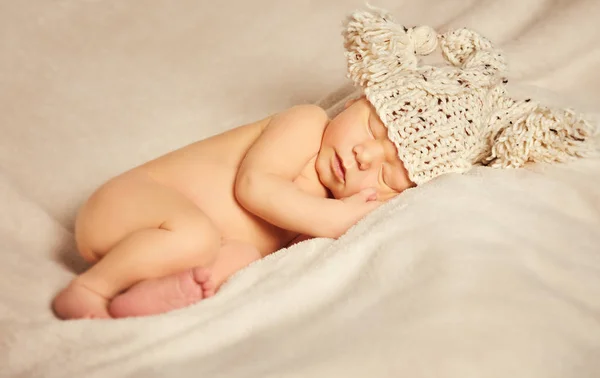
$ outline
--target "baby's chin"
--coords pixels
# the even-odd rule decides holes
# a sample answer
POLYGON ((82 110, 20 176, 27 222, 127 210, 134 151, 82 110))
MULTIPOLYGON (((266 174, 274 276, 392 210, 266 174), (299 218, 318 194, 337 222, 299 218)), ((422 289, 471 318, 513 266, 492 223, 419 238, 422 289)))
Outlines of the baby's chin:
POLYGON ((329 183, 332 185, 325 185, 332 197, 336 199, 341 199, 350 197, 361 192, 360 188, 353 188, 348 186, 355 186, 348 183, 344 185, 336 181, 336 182, 329 183))
POLYGON ((340 194, 339 190, 336 190, 336 188, 333 188, 329 186, 325 186, 327 189, 329 193, 329 197, 331 198, 338 199, 345 198, 340 194))

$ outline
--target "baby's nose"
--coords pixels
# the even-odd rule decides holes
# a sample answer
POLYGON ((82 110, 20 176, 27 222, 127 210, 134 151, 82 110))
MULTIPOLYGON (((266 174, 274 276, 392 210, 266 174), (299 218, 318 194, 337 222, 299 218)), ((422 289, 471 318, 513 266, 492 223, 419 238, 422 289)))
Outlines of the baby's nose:
POLYGON ((372 146, 361 144, 354 147, 353 151, 359 167, 359 169, 364 170, 369 169, 373 163, 375 161, 381 157, 382 153, 381 149, 377 148, 377 146, 372 146))

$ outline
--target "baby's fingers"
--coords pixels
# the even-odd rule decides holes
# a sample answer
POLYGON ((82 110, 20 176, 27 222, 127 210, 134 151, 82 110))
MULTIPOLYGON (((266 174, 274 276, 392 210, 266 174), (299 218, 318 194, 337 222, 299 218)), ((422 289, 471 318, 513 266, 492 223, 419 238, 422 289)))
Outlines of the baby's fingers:
POLYGON ((366 188, 357 193, 347 197, 340 199, 348 204, 363 204, 367 202, 374 201, 377 199, 377 193, 375 189, 371 188, 366 188))
POLYGON ((377 198, 377 193, 375 189, 371 188, 367 188, 362 190, 357 194, 366 202, 371 201, 375 201, 377 198))

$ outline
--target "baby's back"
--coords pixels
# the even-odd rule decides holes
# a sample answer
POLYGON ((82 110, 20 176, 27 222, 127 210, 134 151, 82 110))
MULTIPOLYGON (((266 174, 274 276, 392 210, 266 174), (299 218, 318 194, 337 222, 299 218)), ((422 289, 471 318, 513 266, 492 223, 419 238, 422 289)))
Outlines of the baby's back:
POLYGON ((258 248, 264 256, 288 244, 297 234, 280 229, 251 214, 239 205, 234 194, 234 183, 239 166, 246 153, 268 123, 269 118, 254 123, 242 126, 189 145, 153 160, 135 169, 137 171, 144 171, 157 181, 182 193, 197 205, 214 223, 226 239, 233 239, 250 243, 258 248))

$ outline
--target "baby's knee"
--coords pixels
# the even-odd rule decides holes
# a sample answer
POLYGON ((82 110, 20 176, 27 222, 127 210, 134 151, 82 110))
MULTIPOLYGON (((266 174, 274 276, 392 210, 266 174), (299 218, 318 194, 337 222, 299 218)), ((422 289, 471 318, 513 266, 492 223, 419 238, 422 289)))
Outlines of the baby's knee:
POLYGON ((80 211, 76 219, 74 229, 74 237, 77 250, 84 260, 90 263, 95 263, 101 258, 100 254, 96 253, 92 247, 95 243, 90 238, 92 234, 88 222, 86 222, 80 211))
POLYGON ((87 262, 92 264, 97 262, 101 259, 101 255, 96 253, 89 247, 85 244, 80 242, 81 243, 76 243, 77 249, 81 257, 87 262))
POLYGON ((76 217, 74 227, 74 237, 77 249, 80 255, 87 261, 91 263, 95 263, 105 255, 120 241, 127 235, 127 230, 120 226, 119 217, 115 215, 114 220, 107 222, 101 211, 99 204, 89 199, 80 209, 76 217))

